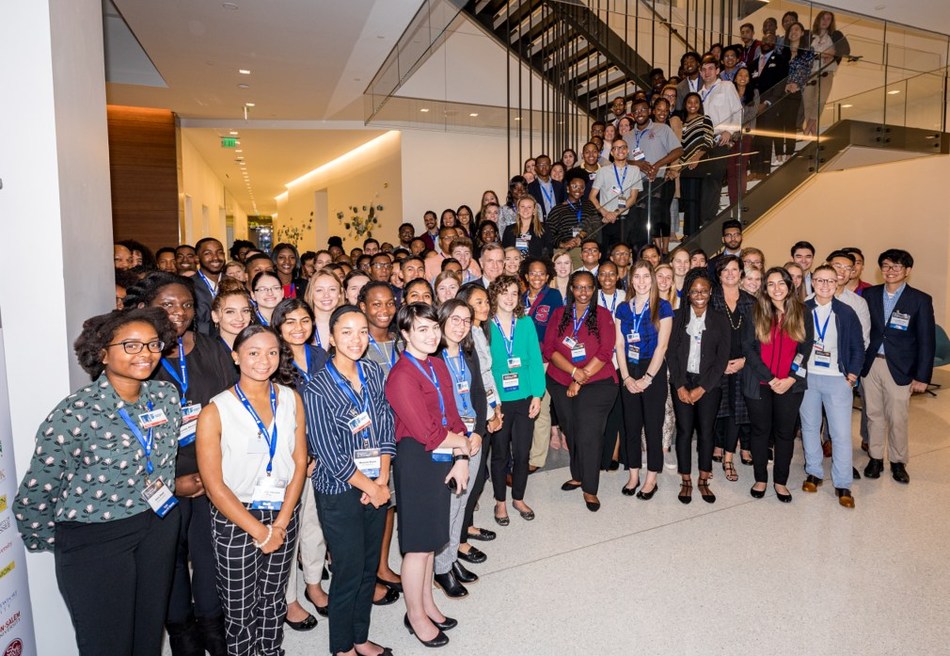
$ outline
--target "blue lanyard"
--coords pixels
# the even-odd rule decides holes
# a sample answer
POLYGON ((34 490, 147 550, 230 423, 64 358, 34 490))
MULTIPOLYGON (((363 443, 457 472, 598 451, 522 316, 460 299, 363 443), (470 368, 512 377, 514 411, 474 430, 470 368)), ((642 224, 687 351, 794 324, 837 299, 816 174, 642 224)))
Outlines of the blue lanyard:
POLYGON ((509 358, 513 358, 513 348, 516 326, 516 317, 512 316, 511 329, 511 334, 510 338, 506 337, 500 323, 496 315, 493 320, 498 330, 502 337, 507 354, 509 358))
MULTIPOLYGON (((358 411, 364 412, 369 416, 370 406, 369 400, 370 396, 363 370, 360 362, 356 362, 356 366, 362 392, 363 398, 361 403, 354 391, 344 378, 338 371, 332 361, 327 363, 327 368, 336 385, 342 390, 353 404, 354 408, 358 411)), ((360 435, 365 441, 369 441, 367 435, 368 429, 364 429, 360 435)))
POLYGON ((648 128, 641 131, 634 131, 635 144, 635 148, 639 150, 639 144, 643 136, 647 135, 651 130, 651 128, 648 128))
MULTIPOLYGON (((150 426, 146 438, 137 424, 133 422, 127 410, 123 407, 118 409, 117 412, 133 433, 142 447, 144 451, 146 459, 146 472, 150 475, 154 472, 154 468, 151 458, 152 451, 154 446, 153 434, 153 430, 150 426)), ((153 404, 148 400, 147 406, 150 413, 153 409, 153 404)))
POLYGON ((818 341, 824 346, 825 336, 827 332, 828 325, 831 318, 832 313, 830 311, 824 322, 823 326, 819 327, 818 323, 818 319, 817 312, 813 312, 813 318, 814 322, 816 331, 818 335, 818 341))
POLYGON ((448 422, 447 421, 444 401, 439 382, 433 366, 431 362, 427 362, 429 371, 429 375, 424 371, 419 361, 410 353, 407 350, 404 354, 409 360, 435 387, 438 397, 441 416, 441 426, 446 427, 448 422))
POLYGON ((217 287, 205 276, 201 270, 196 273, 206 285, 211 293, 213 298, 217 293, 217 287))
MULTIPOLYGON (((460 350, 458 357, 458 369, 456 369, 453 363, 454 358, 448 355, 447 349, 443 349, 443 355, 453 379, 456 384, 467 381, 466 368, 463 355, 460 350)), ((469 400, 470 392, 458 394, 462 400, 463 408, 463 412, 467 415, 469 408, 469 400)))
POLYGON ((277 427, 277 399, 274 385, 270 383, 270 402, 273 418, 273 428, 269 437, 268 431, 260 417, 251 404, 241 388, 238 382, 234 388, 238 398, 251 415, 258 427, 269 448, 269 458, 266 470, 267 475, 271 476, 273 459, 276 452, 276 448, 278 436, 277 427))
POLYGON ((269 326, 269 323, 263 316, 260 312, 259 309, 255 308, 255 312, 261 325, 265 326, 269 326))
POLYGON ((576 211, 577 219, 578 224, 580 224, 582 220, 582 203, 579 203, 576 208, 573 203, 569 200, 567 200, 568 205, 574 210, 576 211))
POLYGON ((183 344, 183 340, 180 336, 178 339, 179 363, 179 367, 180 375, 166 358, 161 359, 162 365, 178 384, 181 390, 181 406, 187 405, 186 397, 189 385, 186 358, 183 344))
POLYGON ((228 353, 230 354, 233 350, 232 346, 222 337, 219 334, 219 338, 228 353))
POLYGON ((305 354, 305 363, 307 367, 307 371, 300 367, 296 360, 293 361, 293 365, 300 373, 304 379, 305 382, 309 383, 311 378, 311 374, 309 373, 310 363, 310 344, 304 344, 305 354))
POLYGON ((600 290, 600 297, 603 303, 603 307, 607 307, 613 316, 618 300, 618 295, 616 291, 614 293, 612 299, 612 303, 609 307, 604 293, 600 290))
POLYGON ((717 86, 718 86, 719 82, 717 82, 711 86, 705 93, 700 92, 701 98, 702 101, 705 102, 707 98, 714 90, 717 86))
MULTIPOLYGON (((369 341, 370 343, 384 361, 387 359, 386 353, 382 348, 375 340, 372 336, 369 336, 369 341)), ((397 349, 394 341, 391 357, 389 355, 390 367, 391 368, 396 365, 397 357, 397 349)))
POLYGON ((314 323, 314 343, 321 348, 323 349, 318 326, 314 323))
POLYGON ((547 201, 547 206, 549 207, 553 206, 554 202, 554 196, 553 183, 549 182, 548 184, 551 186, 551 190, 550 194, 546 189, 543 182, 539 180, 539 187, 541 190, 545 200, 547 201))
POLYGON ((588 315, 590 311, 590 305, 587 306, 584 313, 579 320, 576 317, 576 303, 572 307, 572 321, 573 327, 572 338, 576 339, 579 329, 588 315))
POLYGON ((625 164, 623 178, 620 177, 616 164, 614 164, 613 168, 618 185, 621 193, 623 192, 623 184, 625 181, 628 172, 628 168, 625 164))
POLYGON ((635 298, 630 303, 631 310, 635 318, 633 332, 639 334, 639 328, 649 309, 649 300, 645 303, 643 308, 640 313, 636 313, 635 304, 635 298))

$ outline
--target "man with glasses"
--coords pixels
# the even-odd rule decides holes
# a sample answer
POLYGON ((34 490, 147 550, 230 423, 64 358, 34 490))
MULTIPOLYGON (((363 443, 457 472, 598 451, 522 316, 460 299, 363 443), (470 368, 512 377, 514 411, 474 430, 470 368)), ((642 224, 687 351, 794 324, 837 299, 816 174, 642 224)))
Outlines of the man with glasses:
POLYGON ((701 225, 705 225, 718 214, 723 181, 727 167, 726 159, 732 147, 732 137, 741 129, 742 107, 735 85, 720 80, 720 62, 714 55, 705 55, 702 60, 699 71, 703 86, 698 92, 701 98, 704 112, 713 124, 714 146, 707 154, 708 175, 703 179, 700 217, 701 225))
POLYGON ((629 148, 624 139, 619 137, 613 141, 611 151, 614 158, 613 164, 605 166, 598 171, 595 177, 589 199, 602 218, 604 225, 599 242, 608 250, 613 244, 621 242, 626 243, 623 220, 629 210, 636 202, 638 194, 642 189, 642 174, 639 168, 628 165, 627 160, 629 148))
POLYGON ((915 262, 909 252, 898 249, 889 249, 880 254, 878 261, 885 284, 870 287, 864 292, 871 318, 870 342, 866 351, 862 377, 865 402, 867 406, 869 437, 869 461, 864 471, 865 478, 879 478, 883 470, 884 449, 886 444, 893 478, 900 483, 910 483, 906 467, 908 452, 907 422, 909 401, 912 394, 925 392, 931 380, 935 349, 935 320, 931 296, 906 284, 915 262))
POLYGON ((609 253, 609 259, 617 266, 618 272, 618 280, 617 285, 619 289, 626 291, 627 278, 632 260, 632 249, 625 244, 615 244, 611 249, 609 253))

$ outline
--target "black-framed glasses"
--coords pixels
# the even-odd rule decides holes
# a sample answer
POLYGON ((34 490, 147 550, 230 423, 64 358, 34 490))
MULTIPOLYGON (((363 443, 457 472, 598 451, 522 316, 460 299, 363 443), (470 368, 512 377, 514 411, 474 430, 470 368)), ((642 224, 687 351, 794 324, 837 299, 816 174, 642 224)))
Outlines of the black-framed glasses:
POLYGON ((139 341, 126 341, 107 344, 106 347, 118 346, 122 346, 126 354, 134 355, 142 352, 143 348, 147 348, 151 353, 160 353, 164 351, 165 347, 165 342, 161 340, 153 340, 146 343, 139 341))

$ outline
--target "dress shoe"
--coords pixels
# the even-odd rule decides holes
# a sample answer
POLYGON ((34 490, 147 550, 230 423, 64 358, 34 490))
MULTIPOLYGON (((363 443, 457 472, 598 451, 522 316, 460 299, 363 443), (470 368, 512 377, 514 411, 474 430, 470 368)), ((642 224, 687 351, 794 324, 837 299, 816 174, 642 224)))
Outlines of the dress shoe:
POLYGON ((466 597, 468 593, 467 589, 462 585, 451 570, 443 574, 435 574, 434 577, 435 582, 449 598, 457 599, 466 597))
POLYGON ((600 509, 601 505, 598 499, 595 495, 589 495, 585 494, 584 498, 587 509, 592 512, 596 512, 600 509))
POLYGON ((712 457, 712 461, 719 463, 723 462, 723 454, 721 453, 717 455, 715 453, 712 457))
POLYGON ((716 497, 709 488, 709 478, 700 477, 697 486, 700 492, 703 501, 710 504, 715 503, 716 497))
POLYGON ((692 480, 684 479, 681 482, 681 487, 678 496, 678 500, 682 503, 686 505, 690 504, 692 500, 692 480))
POLYGON ((458 622, 456 619, 446 616, 444 622, 439 622, 431 618, 429 618, 436 627, 443 631, 449 630, 458 626, 458 622))
POLYGON ((573 481, 574 480, 570 480, 561 485, 561 491, 570 491, 578 489, 582 486, 582 483, 573 481))
MULTIPOLYGON (((403 590, 401 582, 393 582, 385 580, 377 576, 376 581, 377 583, 386 587, 394 589, 398 592, 402 592, 403 590)), ((310 599, 308 595, 308 600, 310 599)))
POLYGON ((819 487, 823 484, 823 479, 809 474, 806 478, 802 485, 802 489, 804 492, 815 493, 817 492, 819 487))
POLYGON ((822 443, 822 449, 824 458, 828 458, 832 457, 832 444, 831 440, 827 440, 822 443))
MULTIPOLYGON (((423 640, 417 636, 416 636, 420 643, 426 647, 435 648, 444 646, 449 643, 449 638, 444 633, 441 629, 440 629, 436 637, 428 641, 423 640)), ((416 635, 406 613, 404 617, 404 625, 411 635, 416 635)))
POLYGON ((658 483, 654 483, 654 487, 651 491, 647 492, 642 489, 636 493, 636 497, 642 500, 648 501, 652 499, 658 489, 658 483))
POLYGON ((452 572, 457 580, 462 583, 468 584, 476 582, 480 579, 478 576, 464 567, 457 559, 452 565, 452 572))
POLYGON ((523 511, 519 509, 513 505, 513 507, 525 521, 531 521, 535 519, 535 514, 533 510, 529 508, 523 511))
POLYGON ((475 547, 471 547, 467 553, 460 550, 457 552, 458 558, 467 562, 474 564, 479 564, 485 562, 487 559, 487 555, 475 547))
POLYGON ((303 620, 296 622, 285 618, 285 623, 293 630, 301 632, 309 631, 315 628, 319 621, 312 615, 308 613, 307 617, 303 620))
POLYGON ((751 453, 748 457, 744 454, 747 452, 743 451, 740 454, 740 459, 743 465, 751 466, 754 463, 751 457, 751 453))
POLYGON ((506 515, 502 516, 495 515, 494 518, 497 524, 501 526, 509 526, 510 522, 510 518, 506 515))
POLYGON ((750 490, 750 494, 753 498, 758 499, 763 499, 766 493, 766 490, 758 490, 753 486, 750 490))
POLYGON ((477 528, 477 533, 468 532, 468 540, 491 541, 496 538, 496 533, 490 530, 485 529, 481 528, 477 528))
POLYGON ((777 487, 773 486, 777 498, 780 502, 785 503, 790 503, 792 500, 792 495, 789 493, 785 494, 781 493, 777 490, 777 487))
POLYGON ((607 469, 609 471, 615 471, 619 470, 620 463, 616 460, 611 460, 611 461, 607 469))
POLYGON ((835 488, 836 493, 840 505, 847 508, 852 509, 856 506, 850 490, 843 488, 835 488))
POLYGON ((853 480, 861 480, 861 475, 855 467, 852 467, 852 472, 853 480))
POLYGON ((903 463, 891 463, 892 478, 896 481, 903 484, 907 484, 911 481, 903 463))
POLYGON ((400 596, 399 592, 392 588, 387 587, 387 591, 385 595, 382 599, 373 601, 373 604, 377 606, 383 606, 390 605, 395 602, 399 600, 400 596))
POLYGON ((881 459, 870 458, 869 461, 864 470, 864 476, 871 479, 878 479, 883 471, 883 460, 881 459))
MULTIPOLYGON (((305 590, 305 598, 314 606, 317 613, 324 617, 328 617, 329 613, 328 608, 328 604, 321 606, 315 603, 310 596, 309 591, 305 590)), ((389 588, 389 587, 400 586, 396 591, 401 591, 401 584, 390 584, 382 580, 377 577, 377 582, 389 588)))
POLYGON ((639 482, 632 488, 630 488, 625 485, 621 491, 623 495, 628 496, 632 496, 636 495, 637 490, 639 486, 639 482))

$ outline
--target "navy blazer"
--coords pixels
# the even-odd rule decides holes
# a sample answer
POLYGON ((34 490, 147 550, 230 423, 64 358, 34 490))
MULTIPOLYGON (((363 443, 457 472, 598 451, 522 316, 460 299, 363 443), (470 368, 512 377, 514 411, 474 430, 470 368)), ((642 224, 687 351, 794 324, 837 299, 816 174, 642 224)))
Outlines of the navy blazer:
MULTIPOLYGON (((761 358, 761 344, 755 335, 754 320, 743 321, 743 354, 746 359, 746 363, 740 373, 742 377, 743 393, 747 398, 760 399, 761 384, 769 382, 775 376, 761 358)), ((801 354, 804 371, 800 369, 796 372, 788 372, 796 381, 787 393, 803 393, 807 387, 807 364, 814 342, 814 322, 810 307, 804 311, 805 338, 796 349, 796 357, 801 354)))
POLYGON ((862 295, 867 303, 871 318, 870 342, 866 352, 862 376, 867 376, 879 349, 884 344, 885 358, 891 375, 897 385, 907 385, 914 381, 930 383, 933 369, 935 350, 935 319, 931 296, 908 285, 904 288, 894 310, 910 317, 907 331, 890 328, 888 318, 884 318, 884 285, 875 285, 864 290, 862 295))
MULTIPOLYGON (((539 180, 536 179, 527 185, 527 191, 537 202, 542 219, 546 219, 547 215, 545 209, 543 192, 539 180)), ((566 195, 564 184, 551 178, 550 180, 554 194, 554 198, 551 209, 561 204, 565 201, 566 195)))
MULTIPOLYGON (((837 335, 837 352, 839 369, 845 377, 849 374, 860 375, 865 357, 862 328, 856 313, 851 307, 836 298, 832 298, 832 312, 835 318, 835 327, 837 335)), ((806 301, 806 305, 814 311, 817 306, 817 302, 813 296, 806 301)), ((814 314, 812 319, 814 323, 814 314)))

